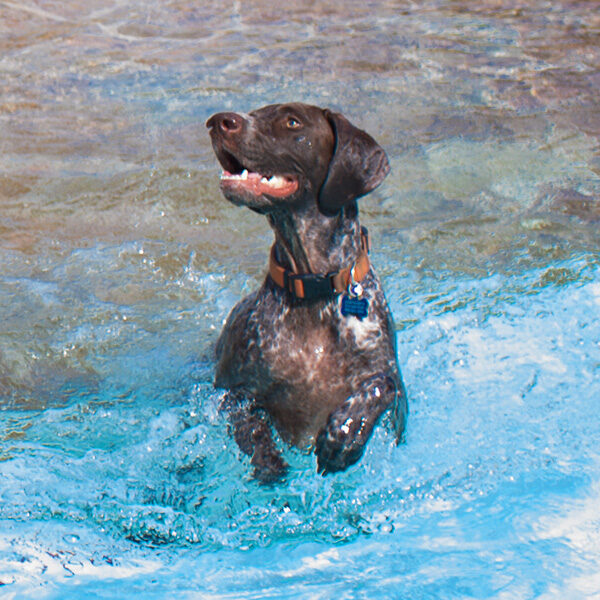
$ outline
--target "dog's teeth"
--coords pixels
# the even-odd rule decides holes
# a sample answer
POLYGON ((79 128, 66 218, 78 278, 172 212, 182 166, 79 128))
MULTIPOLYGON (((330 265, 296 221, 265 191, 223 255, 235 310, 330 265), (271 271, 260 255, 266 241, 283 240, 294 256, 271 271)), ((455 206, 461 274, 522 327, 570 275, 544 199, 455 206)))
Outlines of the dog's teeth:
POLYGON ((248 170, 244 169, 241 174, 232 174, 228 172, 224 172, 220 175, 222 179, 235 180, 247 180, 249 176, 249 174, 248 170))
MULTIPOLYGON (((223 171, 221 175, 221 180, 238 181, 246 181, 252 178, 258 177, 258 173, 251 173, 245 168, 241 173, 233 174, 226 171, 223 171)), ((289 182, 286 178, 280 175, 274 175, 270 177, 264 176, 260 177, 260 183, 273 188, 282 188, 289 182)))

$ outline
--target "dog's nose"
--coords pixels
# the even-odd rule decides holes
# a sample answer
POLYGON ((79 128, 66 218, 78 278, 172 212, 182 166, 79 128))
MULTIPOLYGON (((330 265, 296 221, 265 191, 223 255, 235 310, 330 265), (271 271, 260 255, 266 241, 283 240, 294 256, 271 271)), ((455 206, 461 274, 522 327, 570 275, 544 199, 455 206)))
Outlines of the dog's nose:
POLYGON ((230 112, 225 112, 221 113, 214 114, 207 122, 206 125, 209 129, 215 128, 221 132, 221 133, 231 135, 240 132, 243 126, 244 120, 242 116, 236 113, 230 112))

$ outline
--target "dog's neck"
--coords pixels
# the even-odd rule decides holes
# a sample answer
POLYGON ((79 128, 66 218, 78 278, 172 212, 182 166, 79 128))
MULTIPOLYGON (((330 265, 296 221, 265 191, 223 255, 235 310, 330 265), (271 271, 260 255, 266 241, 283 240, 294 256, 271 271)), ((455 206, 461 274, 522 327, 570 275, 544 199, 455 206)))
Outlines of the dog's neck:
POLYGON ((360 226, 358 220, 358 211, 355 203, 345 208, 337 215, 329 217, 320 212, 314 201, 300 207, 296 206, 291 210, 285 208, 269 213, 267 218, 275 233, 276 255, 278 262, 284 267, 298 273, 326 274, 346 267, 357 259, 361 247, 360 226))

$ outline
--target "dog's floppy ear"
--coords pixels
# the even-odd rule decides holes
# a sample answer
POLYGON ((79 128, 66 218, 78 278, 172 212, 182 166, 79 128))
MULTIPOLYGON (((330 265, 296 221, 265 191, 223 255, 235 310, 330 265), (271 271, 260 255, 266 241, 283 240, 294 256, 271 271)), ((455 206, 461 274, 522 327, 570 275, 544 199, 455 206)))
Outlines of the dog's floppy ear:
POLYGON ((322 212, 328 215, 336 214, 346 205, 376 188, 388 174, 390 169, 388 159, 385 152, 370 135, 354 126, 342 115, 325 109, 324 114, 332 127, 335 137, 335 144, 334 151, 326 178, 320 190, 318 198, 319 207, 322 212))

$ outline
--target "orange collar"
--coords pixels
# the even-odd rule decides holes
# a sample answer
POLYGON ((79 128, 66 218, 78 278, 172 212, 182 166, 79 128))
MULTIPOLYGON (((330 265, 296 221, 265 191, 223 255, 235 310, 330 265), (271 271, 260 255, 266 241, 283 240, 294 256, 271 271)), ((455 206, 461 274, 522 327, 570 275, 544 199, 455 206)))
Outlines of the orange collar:
POLYGON ((358 284, 370 270, 370 263, 368 255, 370 244, 367 228, 361 226, 361 251, 355 263, 338 271, 324 275, 310 273, 306 274, 297 274, 290 270, 286 269, 279 264, 275 256, 275 244, 271 249, 269 265, 269 275, 273 282, 281 288, 285 289, 297 299, 306 299, 329 298, 337 294, 345 292, 353 281, 358 284))

